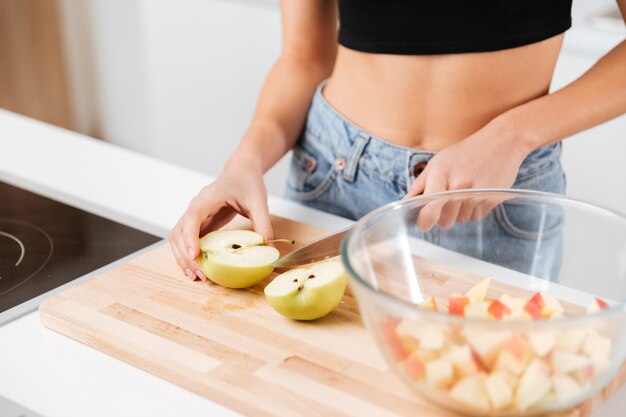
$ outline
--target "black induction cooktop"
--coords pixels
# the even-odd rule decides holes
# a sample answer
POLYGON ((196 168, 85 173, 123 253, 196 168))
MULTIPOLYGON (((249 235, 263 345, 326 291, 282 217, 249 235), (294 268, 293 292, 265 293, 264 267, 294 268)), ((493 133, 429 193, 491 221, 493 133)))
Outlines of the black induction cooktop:
MULTIPOLYGON (((7 321, 17 313, 39 296, 161 240, 160 238, 127 226, 13 186, 0 181, 0 324, 7 321)), ((29 307, 36 308, 37 304, 29 307)))

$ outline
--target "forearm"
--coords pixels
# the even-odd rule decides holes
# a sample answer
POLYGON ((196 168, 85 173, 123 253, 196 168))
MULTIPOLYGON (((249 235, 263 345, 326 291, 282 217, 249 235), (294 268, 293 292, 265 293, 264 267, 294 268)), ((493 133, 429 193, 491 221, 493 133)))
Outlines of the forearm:
POLYGON ((575 81, 560 90, 509 110, 494 121, 505 130, 514 131, 520 146, 529 152, 534 149, 558 141, 574 134, 612 119, 626 113, 626 41, 624 41, 602 58, 588 71, 575 81))
POLYGON ((321 81, 329 76, 332 69, 332 62, 324 61, 308 60, 304 58, 286 55, 280 58, 270 72, 262 89, 253 119, 239 146, 227 164, 227 167, 242 164, 248 165, 252 164, 264 173, 279 160, 288 150, 292 148, 303 126, 308 109, 316 87, 321 81))

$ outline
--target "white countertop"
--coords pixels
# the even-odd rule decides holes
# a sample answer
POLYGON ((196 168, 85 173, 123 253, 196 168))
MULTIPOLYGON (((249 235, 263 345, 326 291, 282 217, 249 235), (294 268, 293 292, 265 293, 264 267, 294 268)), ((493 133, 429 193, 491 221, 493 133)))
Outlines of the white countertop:
MULTIPOLYGON (((175 166, 74 133, 4 111, 0 109, 0 179, 161 236, 165 235, 197 191, 213 179, 197 172, 175 166)), ((0 328, 0 394, 47 417, 122 416, 236 416, 240 414, 45 328, 41 324, 35 311, 0 328)), ((347 226, 350 221, 271 197, 269 203, 272 213, 334 230, 347 226)), ((626 407, 626 387, 623 387, 593 417, 612 417, 620 415, 626 407)))

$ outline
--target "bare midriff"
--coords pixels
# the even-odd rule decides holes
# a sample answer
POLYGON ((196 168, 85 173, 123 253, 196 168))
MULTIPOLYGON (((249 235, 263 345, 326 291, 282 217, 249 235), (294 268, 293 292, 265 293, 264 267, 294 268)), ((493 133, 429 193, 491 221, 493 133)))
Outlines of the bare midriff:
POLYGON ((334 70, 323 92, 324 97, 341 114, 367 132, 391 143, 423 150, 438 151, 476 132, 494 118, 510 109, 548 93, 555 66, 564 35, 559 35, 537 43, 501 51, 444 55, 398 55, 363 53, 339 46, 334 70))

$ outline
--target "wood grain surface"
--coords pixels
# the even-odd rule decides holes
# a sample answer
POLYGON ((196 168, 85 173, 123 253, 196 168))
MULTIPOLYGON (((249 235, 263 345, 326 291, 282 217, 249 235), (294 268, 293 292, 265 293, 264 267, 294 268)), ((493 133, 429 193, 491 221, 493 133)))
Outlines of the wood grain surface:
MULTIPOLYGON (((175 263, 168 245, 163 245, 97 277, 47 300, 40 306, 40 317, 45 326, 249 416, 356 416, 397 417, 401 416, 450 417, 455 415, 436 408, 418 397, 388 370, 373 341, 361 322, 355 301, 348 291, 339 307, 325 318, 312 322, 299 322, 286 319, 274 312, 263 297, 263 287, 270 279, 252 288, 236 290, 187 279, 175 263)), ((274 216, 275 237, 295 238, 299 245, 325 235, 326 231, 274 216)), ((580 407, 563 414, 568 417, 586 417, 626 379, 626 373, 623 368, 618 377, 601 392, 580 407)), ((239 228, 248 226, 239 219, 231 227, 239 228)))

